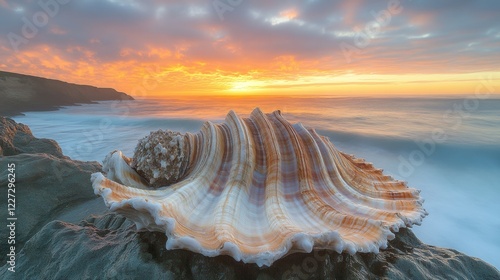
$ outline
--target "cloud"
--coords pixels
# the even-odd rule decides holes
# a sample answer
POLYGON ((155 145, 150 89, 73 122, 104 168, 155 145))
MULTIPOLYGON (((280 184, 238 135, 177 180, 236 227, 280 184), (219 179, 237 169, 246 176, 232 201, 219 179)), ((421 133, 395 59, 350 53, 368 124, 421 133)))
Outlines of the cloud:
MULTIPOLYGON (((228 5, 222 20, 210 1, 195 0, 191 1, 134 1, 100 0, 70 1, 66 4, 60 4, 56 14, 47 17, 46 24, 37 27, 36 35, 28 38, 22 34, 27 21, 34 25, 37 17, 46 10, 35 1, 12 1, 0 0, 0 43, 3 47, 0 57, 7 69, 27 72, 42 71, 55 75, 61 71, 71 71, 71 67, 82 67, 81 73, 94 73, 103 65, 126 74, 131 68, 157 64, 167 68, 182 65, 195 72, 212 74, 221 72, 238 74, 265 73, 269 76, 291 75, 352 72, 363 74, 370 73, 392 74, 405 73, 440 73, 493 71, 500 60, 500 24, 496 10, 500 10, 500 1, 491 0, 417 1, 402 0, 372 1, 365 0, 347 1, 312 0, 304 1, 255 1, 241 0, 240 4, 232 6, 226 0, 218 0, 228 5), (15 52, 10 33, 24 38, 15 52), (398 13, 388 13, 389 18, 385 17, 392 3, 400 9, 398 13), (50 59, 62 65, 49 67, 50 59)), ((42 0, 43 3, 60 3, 55 0, 42 0)))

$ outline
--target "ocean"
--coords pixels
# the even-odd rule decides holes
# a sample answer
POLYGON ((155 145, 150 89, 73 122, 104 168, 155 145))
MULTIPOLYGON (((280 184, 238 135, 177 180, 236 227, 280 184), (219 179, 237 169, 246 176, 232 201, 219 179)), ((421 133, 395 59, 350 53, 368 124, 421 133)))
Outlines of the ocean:
POLYGON ((338 149, 369 161, 397 179, 407 181, 410 187, 422 190, 421 195, 426 199, 424 206, 429 213, 421 226, 414 226, 413 230, 422 241, 428 244, 451 248, 482 259, 500 269, 500 194, 500 99, 492 96, 466 96, 444 97, 371 98, 365 97, 213 97, 156 99, 141 99, 133 101, 112 101, 65 107, 57 111, 41 112, 29 112, 13 119, 29 126, 36 137, 54 139, 60 144, 64 153, 73 159, 102 161, 107 153, 117 149, 132 157, 135 145, 139 139, 158 129, 167 129, 185 132, 197 132, 205 121, 222 122, 230 109, 246 117, 256 107, 260 107, 265 113, 279 109, 290 122, 302 122, 305 126, 314 128, 321 134, 329 137, 338 149))

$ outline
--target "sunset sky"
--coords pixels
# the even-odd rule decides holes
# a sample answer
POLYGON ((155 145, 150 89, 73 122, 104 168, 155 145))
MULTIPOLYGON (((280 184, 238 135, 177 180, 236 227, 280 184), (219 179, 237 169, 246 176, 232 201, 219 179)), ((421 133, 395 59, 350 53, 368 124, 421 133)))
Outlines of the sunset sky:
POLYGON ((257 94, 262 95, 301 94, 323 95, 442 94, 458 94, 473 93, 477 90, 500 93, 500 0, 484 1, 451 0, 431 1, 407 0, 293 1, 209 0, 201 1, 65 0, 17 1, 0 0, 0 70, 15 72, 116 89, 137 96, 224 95, 257 94))

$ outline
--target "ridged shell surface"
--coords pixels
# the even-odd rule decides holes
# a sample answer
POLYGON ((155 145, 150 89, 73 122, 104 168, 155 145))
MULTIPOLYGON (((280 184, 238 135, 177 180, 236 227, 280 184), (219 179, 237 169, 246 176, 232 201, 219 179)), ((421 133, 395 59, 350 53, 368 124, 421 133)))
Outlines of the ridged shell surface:
POLYGON ((152 189, 130 165, 131 160, 116 150, 106 157, 103 167, 104 174, 94 173, 91 180, 96 194, 101 195, 110 210, 120 213, 134 221, 138 228, 164 232, 168 238, 166 249, 187 249, 207 256, 228 255, 243 262, 269 266, 278 259, 292 252, 309 252, 315 248, 350 252, 376 252, 387 246, 387 240, 394 237, 393 231, 420 223, 426 214, 418 191, 407 187, 405 183, 384 174, 369 163, 338 151, 328 139, 298 123, 293 125, 284 119, 279 111, 266 115, 256 108, 248 118, 241 118, 232 111, 228 114, 224 123, 216 124, 206 122, 199 133, 185 135, 188 151, 188 163, 182 179, 173 185, 152 189))

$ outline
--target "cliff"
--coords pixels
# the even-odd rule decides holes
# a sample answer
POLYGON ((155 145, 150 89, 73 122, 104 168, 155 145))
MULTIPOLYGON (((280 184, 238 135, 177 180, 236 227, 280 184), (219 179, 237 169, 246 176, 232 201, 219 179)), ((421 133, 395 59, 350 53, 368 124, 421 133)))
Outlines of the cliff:
POLYGON ((37 111, 54 110, 61 106, 73 105, 77 103, 91 103, 95 101, 114 100, 133 100, 132 97, 122 92, 119 92, 111 88, 102 88, 86 85, 79 85, 56 80, 7 72, 0 71, 0 115, 9 116, 16 115, 28 111, 37 111))

